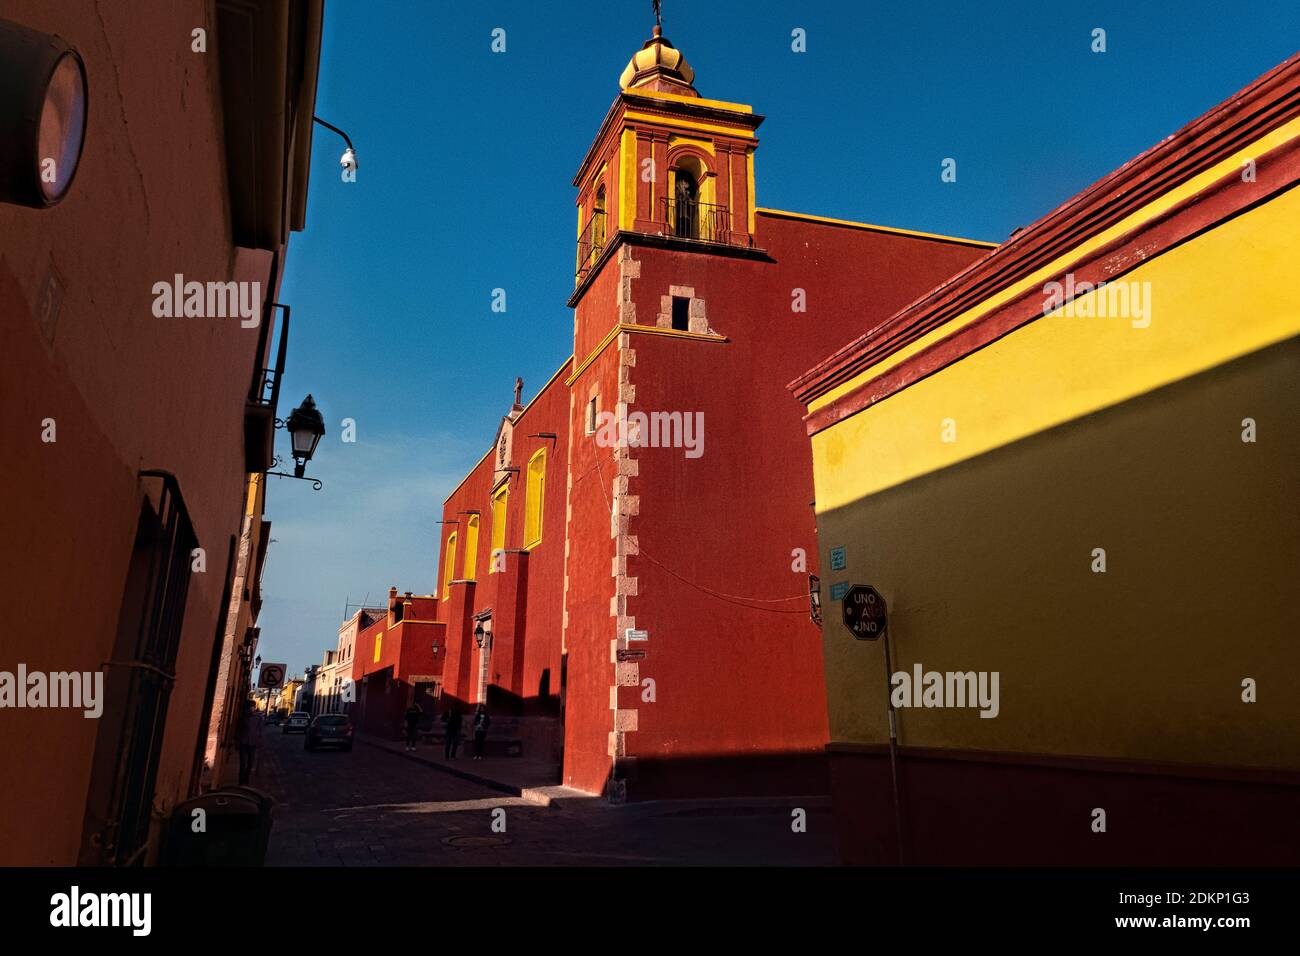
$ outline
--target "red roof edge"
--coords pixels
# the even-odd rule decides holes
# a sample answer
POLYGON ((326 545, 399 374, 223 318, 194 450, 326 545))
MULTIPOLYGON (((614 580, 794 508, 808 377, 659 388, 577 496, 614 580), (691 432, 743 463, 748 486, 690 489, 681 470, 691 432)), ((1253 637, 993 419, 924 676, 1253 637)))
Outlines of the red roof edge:
POLYGON ((1126 217, 1139 208, 1210 167, 1244 145, 1300 115, 1300 55, 1296 53, 1223 102, 1077 194, 938 287, 835 352, 787 385, 805 405, 924 335, 1126 217))

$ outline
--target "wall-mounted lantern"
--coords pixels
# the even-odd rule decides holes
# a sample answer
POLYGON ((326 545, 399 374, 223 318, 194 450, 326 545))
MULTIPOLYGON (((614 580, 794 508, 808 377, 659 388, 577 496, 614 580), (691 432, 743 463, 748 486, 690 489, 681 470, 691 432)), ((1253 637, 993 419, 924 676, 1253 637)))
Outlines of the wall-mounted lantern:
POLYGON ((86 72, 81 56, 59 37, 34 31, 8 20, 0 20, 0 201, 39 209, 55 205, 67 195, 79 165, 84 141, 88 102, 86 72))
MULTIPOLYGON (((315 490, 320 490, 323 484, 319 479, 305 479, 305 469, 325 432, 323 417, 317 408, 312 396, 308 394, 301 404, 292 411, 287 421, 275 420, 276 428, 285 427, 290 433, 292 453, 295 463, 293 476, 282 472, 269 471, 265 474, 281 477, 290 477, 311 481, 315 490)), ((275 461, 280 463, 278 456, 275 461)))

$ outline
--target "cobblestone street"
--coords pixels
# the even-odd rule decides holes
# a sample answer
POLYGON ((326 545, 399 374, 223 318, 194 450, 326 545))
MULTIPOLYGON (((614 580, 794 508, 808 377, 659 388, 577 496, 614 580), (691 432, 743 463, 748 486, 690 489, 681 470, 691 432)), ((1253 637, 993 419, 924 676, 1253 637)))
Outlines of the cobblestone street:
POLYGON ((694 865, 832 865, 834 860, 829 808, 824 799, 680 801, 611 806, 601 799, 571 800, 542 807, 359 741, 352 752, 304 751, 302 735, 285 735, 267 728, 251 783, 276 799, 268 865, 388 865, 551 866, 694 865), (792 832, 792 811, 799 806, 807 811, 807 832, 792 832), (505 810, 506 833, 492 832, 493 810, 505 810))

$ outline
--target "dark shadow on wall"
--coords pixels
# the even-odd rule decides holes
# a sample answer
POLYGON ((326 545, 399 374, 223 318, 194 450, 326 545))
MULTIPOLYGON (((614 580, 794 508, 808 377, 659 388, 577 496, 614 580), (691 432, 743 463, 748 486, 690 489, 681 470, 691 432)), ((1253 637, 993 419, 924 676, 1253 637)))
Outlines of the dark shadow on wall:
MULTIPOLYGON (((820 516, 820 529, 856 556, 852 582, 877 585, 888 598, 893 671, 1000 671, 1001 708, 994 720, 948 709, 899 708, 899 775, 907 864, 1300 865, 1300 733, 1296 697, 1275 684, 1276 677, 1300 671, 1293 579, 1300 564, 1300 417, 1300 338, 1292 338, 1180 381, 897 485, 820 516), (1255 702, 1241 699, 1246 676, 1260 683, 1255 702), (1095 547, 1106 548, 1106 573, 1093 570, 1095 547), (1241 441, 1246 417, 1256 422, 1256 442, 1241 441), (1094 828, 1097 810, 1105 811, 1105 832, 1094 828)), ((876 644, 856 643, 841 624, 841 608, 825 594, 828 686, 844 688, 831 699, 832 731, 864 700, 875 735, 831 744, 832 793, 841 854, 848 863, 882 864, 898 861, 885 717, 884 675, 876 644), (852 667, 879 676, 879 685, 851 675, 852 667)))

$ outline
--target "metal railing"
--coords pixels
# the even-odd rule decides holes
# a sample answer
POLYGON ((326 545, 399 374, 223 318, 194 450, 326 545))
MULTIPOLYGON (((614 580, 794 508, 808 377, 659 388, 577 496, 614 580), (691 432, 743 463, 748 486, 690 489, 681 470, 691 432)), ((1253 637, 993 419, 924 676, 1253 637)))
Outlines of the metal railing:
MULTIPOLYGON (((268 317, 273 309, 282 309, 284 314, 279 330, 279 338, 275 364, 271 367, 255 367, 254 374, 248 397, 248 404, 269 406, 273 415, 278 408, 278 395, 285 364, 291 311, 288 305, 270 302, 267 309, 268 317)), ((266 338, 270 335, 273 322, 263 321, 262 340, 259 344, 258 362, 267 357, 266 338)))
POLYGON ((694 200, 682 200, 672 197, 663 197, 661 201, 664 211, 663 220, 666 226, 665 235, 710 242, 730 244, 732 240, 728 207, 724 205, 709 204, 694 200))
POLYGON ((595 210, 579 238, 577 248, 577 277, 580 281, 600 257, 606 243, 606 213, 602 210, 595 210))

